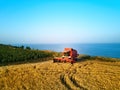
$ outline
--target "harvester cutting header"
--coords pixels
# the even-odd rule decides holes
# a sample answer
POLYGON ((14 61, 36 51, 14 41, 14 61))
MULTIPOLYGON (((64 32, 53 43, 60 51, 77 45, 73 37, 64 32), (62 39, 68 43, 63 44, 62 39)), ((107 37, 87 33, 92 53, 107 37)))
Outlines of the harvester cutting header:
POLYGON ((72 63, 72 64, 76 62, 78 54, 76 50, 72 48, 64 48, 64 51, 62 53, 62 57, 57 57, 53 59, 53 62, 68 62, 72 63))

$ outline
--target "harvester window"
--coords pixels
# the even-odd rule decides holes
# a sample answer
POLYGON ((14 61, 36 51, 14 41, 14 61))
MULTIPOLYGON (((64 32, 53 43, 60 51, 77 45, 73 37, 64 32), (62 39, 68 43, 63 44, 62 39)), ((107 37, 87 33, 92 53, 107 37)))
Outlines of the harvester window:
POLYGON ((64 52, 64 56, 70 56, 70 52, 64 52))

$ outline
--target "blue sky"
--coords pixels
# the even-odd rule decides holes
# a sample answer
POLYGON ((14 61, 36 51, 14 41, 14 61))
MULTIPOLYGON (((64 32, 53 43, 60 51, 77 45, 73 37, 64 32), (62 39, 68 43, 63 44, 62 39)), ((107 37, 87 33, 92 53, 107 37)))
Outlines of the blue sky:
POLYGON ((48 43, 120 43, 120 1, 118 0, 0 0, 0 43, 12 44, 21 43, 29 43, 33 44, 48 43))

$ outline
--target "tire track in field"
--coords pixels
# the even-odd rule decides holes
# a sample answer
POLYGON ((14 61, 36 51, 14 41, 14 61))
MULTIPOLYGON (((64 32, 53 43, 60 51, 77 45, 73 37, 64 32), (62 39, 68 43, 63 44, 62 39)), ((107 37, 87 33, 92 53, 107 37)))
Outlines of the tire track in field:
POLYGON ((75 86, 79 88, 79 90, 88 90, 88 89, 77 83, 74 77, 72 76, 71 75, 70 79, 74 84, 75 86))
MULTIPOLYGON (((67 68, 67 69, 64 73, 60 75, 60 79, 62 84, 66 86, 65 87, 69 90, 88 90, 85 88, 81 85, 77 83, 74 77, 73 77, 76 72, 76 66, 75 68, 72 64, 71 66, 67 68), (71 70, 72 68, 72 72, 71 70)), ((65 70, 62 65, 60 67, 64 70, 65 70)))

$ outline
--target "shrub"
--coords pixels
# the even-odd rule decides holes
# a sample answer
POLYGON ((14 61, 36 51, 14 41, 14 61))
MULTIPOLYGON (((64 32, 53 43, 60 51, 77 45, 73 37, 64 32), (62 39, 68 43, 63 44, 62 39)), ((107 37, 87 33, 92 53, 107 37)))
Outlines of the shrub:
POLYGON ((0 62, 3 63, 17 62, 22 61, 30 61, 42 58, 54 57, 53 56, 54 53, 52 52, 37 50, 32 50, 30 47, 26 47, 26 49, 24 49, 24 46, 16 47, 18 46, 4 45, 0 44, 0 62))

